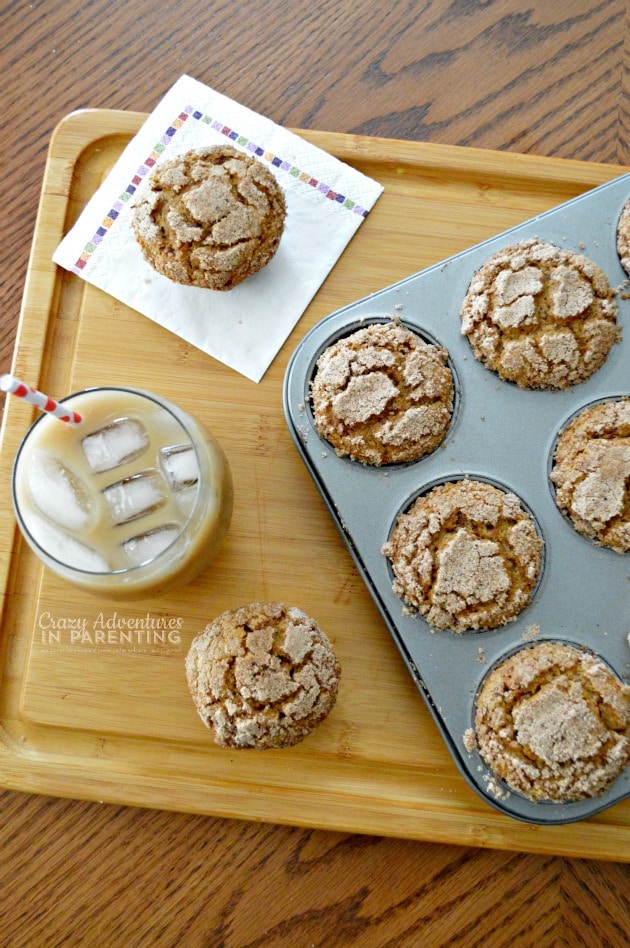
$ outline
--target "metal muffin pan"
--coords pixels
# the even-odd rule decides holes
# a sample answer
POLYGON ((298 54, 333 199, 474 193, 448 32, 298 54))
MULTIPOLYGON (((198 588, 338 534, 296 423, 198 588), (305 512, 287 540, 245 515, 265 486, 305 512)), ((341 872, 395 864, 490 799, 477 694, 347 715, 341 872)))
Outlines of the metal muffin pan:
POLYGON ((286 421, 295 444, 462 774, 480 795, 503 814, 534 824, 557 824, 580 820, 601 811, 630 795, 630 767, 601 796, 574 802, 532 802, 509 788, 487 767, 477 752, 466 752, 462 736, 473 723, 476 695, 490 668, 537 635, 537 641, 554 640, 586 647, 601 657, 626 682, 630 680, 630 583, 630 557, 596 545, 578 533, 556 505, 549 473, 558 433, 579 410, 594 402, 630 393, 630 302, 616 294, 623 340, 613 346, 604 365, 589 379, 565 391, 525 390, 503 380, 474 358, 470 344, 461 333, 460 307, 473 275, 491 254, 521 239, 536 237, 585 255, 601 266, 613 288, 621 288, 627 279, 616 252, 616 223, 630 191, 630 175, 625 175, 338 311, 321 320, 299 343, 287 367, 283 391, 286 421), (400 512, 434 484, 467 476, 486 481, 514 492, 534 518, 546 544, 541 576, 530 605, 513 621, 496 630, 461 633, 434 631, 419 614, 410 614, 393 590, 391 566, 381 550, 400 512), (336 455, 334 448, 315 430, 310 403, 310 386, 318 357, 330 344, 371 322, 394 318, 430 342, 438 342, 448 350, 456 388, 454 416, 443 444, 430 455, 409 464, 370 467, 336 455))

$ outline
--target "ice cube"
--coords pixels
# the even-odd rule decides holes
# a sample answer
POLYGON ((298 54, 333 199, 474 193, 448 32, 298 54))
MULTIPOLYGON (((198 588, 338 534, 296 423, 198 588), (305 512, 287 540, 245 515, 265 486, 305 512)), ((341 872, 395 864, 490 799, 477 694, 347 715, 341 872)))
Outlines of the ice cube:
POLYGON ((58 525, 73 530, 80 530, 86 527, 92 514, 92 507, 87 489, 79 477, 56 458, 43 452, 37 452, 32 458, 27 471, 27 485, 32 500, 40 511, 58 525))
POLYGON ((73 568, 96 573, 111 571, 106 559, 97 551, 79 541, 42 518, 34 517, 28 519, 27 525, 29 532, 38 545, 55 559, 73 568))
POLYGON ((153 470, 147 470, 131 476, 105 488, 103 492, 111 518, 117 524, 126 523, 152 512, 162 506, 166 501, 165 485, 157 472, 153 470))
POLYGON ((186 518, 188 518, 192 512, 197 495, 198 489, 198 484, 193 484, 193 485, 178 491, 173 495, 178 508, 182 515, 186 518))
POLYGON ((142 455, 149 445, 150 439, 147 431, 144 426, 139 420, 131 418, 122 418, 116 420, 100 429, 85 436, 82 441, 82 446, 87 460, 92 470, 96 473, 112 469, 137 458, 142 455))
POLYGON ((147 532, 128 539, 123 545, 123 549, 129 560, 134 565, 139 565, 148 562, 164 551, 179 535, 180 529, 177 525, 169 523, 147 532))
POLYGON ((197 483, 199 479, 199 471, 196 453, 191 443, 186 443, 163 448, 160 452, 160 460, 163 473, 167 482, 172 490, 177 491, 197 483))

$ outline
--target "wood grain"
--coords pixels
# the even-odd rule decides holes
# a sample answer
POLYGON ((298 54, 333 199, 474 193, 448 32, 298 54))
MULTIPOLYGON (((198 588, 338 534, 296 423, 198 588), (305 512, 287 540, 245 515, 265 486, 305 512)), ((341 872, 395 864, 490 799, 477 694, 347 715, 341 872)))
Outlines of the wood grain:
MULTIPOLYGON (((149 110, 183 71, 289 126, 628 164, 628 30, 626 5, 619 0, 580 0, 570 5, 532 0, 529 4, 394 0, 386 6, 337 0, 208 4, 187 0, 159 11, 147 0, 34 3, 6 3, 0 8, 3 122, 3 199, 0 205, 2 279, 0 286, 0 348, 3 372, 8 367, 13 347, 46 153, 53 127, 70 110, 85 107, 149 110)), ((0 795, 0 940, 7 944, 380 945, 571 944, 625 946, 629 935, 628 869, 626 865, 333 833, 45 798, 6 791, 0 795)))

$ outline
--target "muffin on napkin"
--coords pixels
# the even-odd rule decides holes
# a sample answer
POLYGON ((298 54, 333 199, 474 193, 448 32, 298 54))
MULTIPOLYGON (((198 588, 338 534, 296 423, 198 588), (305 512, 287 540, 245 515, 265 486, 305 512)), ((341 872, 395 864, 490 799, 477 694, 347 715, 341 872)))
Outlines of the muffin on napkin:
MULTIPOLYGON (((56 263, 254 382, 259 382, 302 314, 383 191, 382 185, 300 136, 184 74, 170 88, 126 146, 53 255, 56 263), (243 240, 249 249, 235 249, 232 235, 219 254, 205 245, 203 254, 187 240, 177 245, 184 227, 206 228, 188 217, 188 208, 177 226, 180 236, 153 255, 172 262, 167 277, 146 259, 132 221, 149 176, 187 152, 214 148, 233 149, 242 157, 256 159, 279 184, 286 207, 286 221, 280 227, 280 202, 257 180, 255 187, 276 210, 260 216, 260 237, 243 240), (209 282, 191 282, 187 260, 194 255, 205 259, 195 278, 210 278, 209 282), (215 292, 206 288, 220 283, 231 292, 215 292), (175 267, 187 282, 182 284, 173 274, 175 267)), ((254 217, 250 172, 243 178, 248 183, 249 195, 238 212, 251 227, 254 217)), ((155 234, 146 247, 160 246, 155 234)), ((148 211, 144 225, 152 221, 148 211)), ((186 201, 191 204, 188 184, 186 201)))
POLYGON ((158 272, 177 283, 219 290, 229 290, 266 265, 276 253, 284 227, 286 208, 284 195, 274 176, 260 161, 229 146, 212 146, 189 151, 159 164, 149 176, 133 210, 132 227, 146 260, 158 272))

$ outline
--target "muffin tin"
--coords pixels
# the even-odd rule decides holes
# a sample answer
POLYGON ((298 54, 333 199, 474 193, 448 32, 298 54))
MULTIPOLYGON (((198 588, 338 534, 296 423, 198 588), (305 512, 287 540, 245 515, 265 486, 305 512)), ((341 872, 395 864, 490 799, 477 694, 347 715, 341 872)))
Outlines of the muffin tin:
POLYGON ((284 410, 289 431, 459 769, 475 790, 501 813, 534 824, 560 824, 582 819, 601 811, 630 795, 630 766, 601 796, 573 802, 532 802, 502 784, 476 752, 466 752, 463 735, 474 723, 475 697, 487 673, 497 663, 532 641, 557 640, 588 648, 602 658, 626 683, 630 680, 630 595, 630 557, 596 545, 579 534, 556 506, 549 471, 558 433, 576 413, 591 403, 628 394, 630 387, 630 302, 622 297, 628 279, 616 252, 616 223, 630 192, 630 175, 625 175, 325 317, 302 339, 288 364, 284 385, 284 410), (392 589, 392 568, 381 550, 398 516, 418 496, 439 483, 464 477, 484 480, 515 493, 532 516, 546 544, 541 576, 529 606, 513 621, 497 630, 460 633, 433 630, 417 613, 410 613, 392 589), (602 267, 617 295, 622 341, 613 346, 604 365, 588 380, 564 391, 525 390, 503 380, 476 360, 460 328, 460 307, 473 275, 492 253, 531 236, 584 254, 602 267), (320 437, 313 423, 309 389, 319 354, 338 339, 374 321, 387 321, 395 317, 427 341, 440 343, 448 350, 456 388, 453 418, 444 443, 432 454, 412 463, 375 468, 336 455, 333 447, 320 437))

